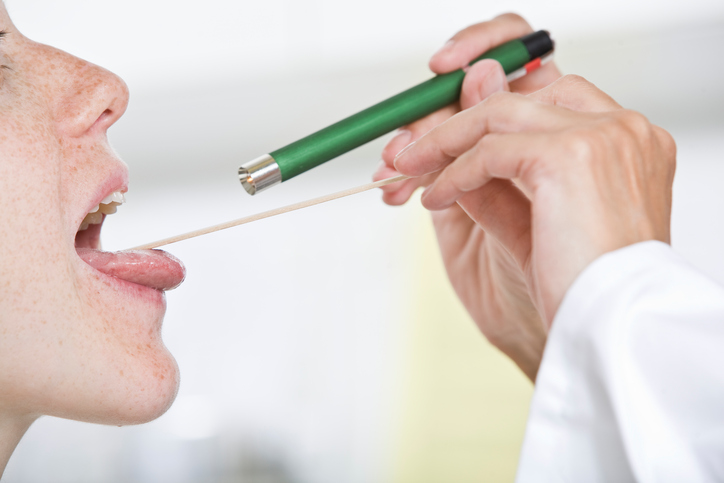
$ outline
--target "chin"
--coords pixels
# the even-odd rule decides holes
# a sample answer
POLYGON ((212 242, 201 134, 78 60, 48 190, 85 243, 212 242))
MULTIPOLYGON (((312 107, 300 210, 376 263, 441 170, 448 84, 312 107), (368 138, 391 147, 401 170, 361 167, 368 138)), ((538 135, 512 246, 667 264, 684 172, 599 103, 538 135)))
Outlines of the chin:
POLYGON ((178 393, 180 381, 179 369, 175 359, 164 346, 163 354, 157 355, 150 374, 128 386, 129 390, 127 404, 120 405, 111 424, 120 425, 132 425, 145 423, 156 419, 164 414, 171 406, 175 400, 178 393))
POLYGON ((102 385, 104 389, 84 399, 82 403, 75 405, 70 414, 61 412, 53 415, 65 418, 78 420, 91 423, 120 426, 141 424, 157 419, 169 409, 177 395, 180 381, 178 365, 172 355, 164 346, 162 351, 157 351, 150 360, 142 356, 135 360, 133 366, 125 364, 125 370, 114 371, 117 377, 112 380, 108 380, 102 385))

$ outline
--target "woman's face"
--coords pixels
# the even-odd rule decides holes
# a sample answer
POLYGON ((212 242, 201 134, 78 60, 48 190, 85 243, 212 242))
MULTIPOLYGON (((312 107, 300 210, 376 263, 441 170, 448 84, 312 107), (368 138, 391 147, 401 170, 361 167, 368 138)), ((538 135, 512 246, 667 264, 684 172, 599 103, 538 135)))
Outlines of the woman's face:
POLYGON ((104 211, 113 211, 108 197, 127 191, 128 169, 108 144, 105 131, 125 112, 128 98, 127 86, 112 73, 53 48, 32 42, 17 31, 0 1, 0 29, 6 32, 0 43, 0 239, 0 413, 24 415, 44 414, 107 424, 126 424, 148 421, 163 413, 173 401, 179 383, 176 363, 161 341, 160 333, 165 307, 164 289, 172 288, 183 280, 183 268, 178 261, 159 252, 111 254, 99 251, 100 224, 80 230, 88 214, 105 199, 104 211))

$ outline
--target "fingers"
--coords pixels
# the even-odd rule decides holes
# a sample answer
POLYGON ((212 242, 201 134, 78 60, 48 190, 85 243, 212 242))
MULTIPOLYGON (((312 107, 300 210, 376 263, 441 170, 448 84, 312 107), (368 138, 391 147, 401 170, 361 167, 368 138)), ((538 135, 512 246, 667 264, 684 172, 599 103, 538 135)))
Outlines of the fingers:
MULTIPOLYGON (((439 74, 450 72, 467 66, 473 60, 488 50, 498 45, 533 32, 531 27, 522 17, 508 12, 490 21, 473 25, 459 32, 438 51, 431 59, 429 65, 432 71, 439 74)), ((551 62, 511 83, 510 90, 526 95, 541 89, 562 77, 555 63, 551 62)))
POLYGON ((390 168, 394 168, 393 161, 399 152, 413 142, 420 138, 432 129, 449 119, 459 111, 459 105, 448 106, 418 120, 400 129, 397 134, 384 148, 382 154, 382 159, 390 168))
POLYGON ((446 209, 467 193, 477 190, 489 183, 494 178, 501 178, 506 180, 519 179, 527 189, 531 189, 531 179, 536 175, 532 171, 541 168, 541 161, 557 157, 553 153, 557 152, 557 138, 549 133, 497 133, 487 135, 468 151, 462 154, 439 175, 435 182, 426 189, 422 196, 422 203, 427 209, 434 210, 446 209))
POLYGON ((497 61, 490 59, 485 59, 470 67, 464 79, 461 92, 460 103, 462 109, 464 110, 474 106, 481 102, 492 94, 503 91, 509 91, 508 83, 504 72, 501 65, 497 61))
POLYGON ((598 88, 593 84, 582 77, 574 75, 566 75, 548 86, 536 92, 532 93, 529 97, 544 103, 564 107, 575 111, 592 112, 603 112, 621 109, 621 106, 609 96, 598 88))
MULTIPOLYGON (((375 182, 394 177, 400 174, 395 169, 388 166, 384 161, 380 161, 379 165, 372 177, 372 181, 375 182)), ((410 182, 415 182, 415 179, 409 179, 386 185, 380 188, 383 190, 383 198, 388 194, 396 193, 402 188, 410 182)), ((400 203, 389 203, 388 204, 396 205, 400 203)), ((387 203, 386 198, 385 201, 387 203)))
POLYGON ((566 76, 547 87, 528 96, 505 93, 494 94, 474 107, 460 113, 434 129, 414 144, 399 154, 393 163, 397 171, 408 176, 418 176, 440 170, 474 146, 483 137, 491 133, 534 131, 554 131, 574 126, 581 120, 579 111, 590 112, 612 111, 622 109, 616 102, 589 82, 579 76, 566 76))
MULTIPOLYGON (((383 194, 382 200, 387 204, 393 206, 397 206, 405 204, 416 190, 420 187, 425 187, 432 183, 437 175, 434 174, 412 179, 405 180, 381 187, 383 194)), ((381 165, 373 176, 373 181, 377 181, 390 178, 400 174, 392 168, 387 167, 382 161, 381 165)))
POLYGON ((392 162, 397 154, 398 153, 413 141, 412 132, 407 126, 397 131, 394 137, 387 143, 382 152, 382 160, 388 167, 393 168, 392 162))
POLYGON ((527 95, 543 88, 561 78, 561 74, 554 62, 548 62, 537 69, 510 83, 510 91, 527 95))
MULTIPOLYGON (((395 176, 399 174, 394 168, 393 161, 398 152, 436 126, 453 116, 460 108, 456 105, 451 105, 425 117, 401 129, 397 134, 384 148, 382 154, 382 161, 373 176, 373 181, 377 181, 395 176)), ((388 205, 397 206, 406 203, 417 188, 429 185, 435 177, 426 177, 406 180, 381 187, 383 194, 383 201, 388 205)))
POLYGON ((472 60, 494 47, 503 43, 523 36, 533 31, 530 25, 519 15, 508 13, 497 17, 493 20, 473 25, 455 34, 438 52, 434 54, 429 63, 430 69, 434 72, 440 74, 450 72, 467 66, 472 60))
MULTIPOLYGON (((393 162, 397 153, 414 141, 418 139, 431 129, 440 124, 457 112, 457 105, 436 112, 400 130, 397 134, 385 147, 382 154, 382 161, 373 176, 373 181, 377 181, 395 176, 399 174, 393 167, 393 162)), ((471 67, 466 76, 462 88, 460 103, 463 109, 474 106, 493 93, 508 90, 508 84, 502 68, 498 62, 491 60, 484 60, 471 67)), ((406 203, 417 188, 428 185, 434 180, 434 176, 410 179, 382 187, 383 193, 383 202, 395 206, 406 203)))
MULTIPOLYGON (((373 176, 373 181, 378 181, 399 175, 392 165, 392 160, 395 154, 412 142, 412 132, 407 129, 402 129, 397 134, 385 147, 382 154, 382 160, 373 176)), ((397 206, 405 203, 411 194, 418 186, 418 179, 409 179, 381 187, 383 194, 383 201, 390 205, 397 206), (406 197, 404 193, 409 193, 406 197)))
POLYGON ((397 171, 408 176, 419 176, 440 170, 474 146, 482 138, 490 133, 499 132, 535 131, 562 129, 575 122, 573 112, 537 102, 518 94, 499 93, 489 97, 475 107, 459 113, 398 154, 394 164, 397 171))

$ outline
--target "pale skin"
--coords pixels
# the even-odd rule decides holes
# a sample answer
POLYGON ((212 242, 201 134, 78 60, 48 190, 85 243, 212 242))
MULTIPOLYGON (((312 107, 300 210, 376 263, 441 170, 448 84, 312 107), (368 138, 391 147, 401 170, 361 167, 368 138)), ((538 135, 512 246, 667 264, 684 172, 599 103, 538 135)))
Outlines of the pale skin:
POLYGON ((79 226, 91 207, 109 193, 127 191, 128 170, 107 143, 106 131, 124 113, 128 100, 128 88, 117 76, 101 68, 53 48, 33 42, 22 35, 11 22, 4 5, 0 4, 0 30, 6 32, 0 44, 0 179, 0 399, 0 476, 17 442, 36 418, 46 415, 113 425, 134 424, 152 420, 168 409, 178 389, 178 367, 159 336, 165 308, 164 291, 103 275, 79 258, 75 248, 82 237, 84 246, 97 247, 100 228, 79 232, 79 226))
MULTIPOLYGON (((406 202, 417 187, 428 186, 422 196, 423 205, 431 210, 443 258, 452 285, 483 334, 514 361, 533 382, 542 358, 546 335, 568 288, 587 265, 603 254, 645 240, 669 242, 672 189, 676 149, 671 136, 638 113, 624 109, 590 83, 576 76, 561 77, 552 64, 508 86, 499 65, 493 62, 480 62, 468 70, 460 105, 439 112, 413 124, 386 146, 376 179, 401 173, 415 178, 386 188, 383 199, 392 206, 406 202)), ((433 70, 440 73, 459 68, 493 45, 524 34, 531 29, 519 16, 508 14, 462 31, 430 61, 433 70)))

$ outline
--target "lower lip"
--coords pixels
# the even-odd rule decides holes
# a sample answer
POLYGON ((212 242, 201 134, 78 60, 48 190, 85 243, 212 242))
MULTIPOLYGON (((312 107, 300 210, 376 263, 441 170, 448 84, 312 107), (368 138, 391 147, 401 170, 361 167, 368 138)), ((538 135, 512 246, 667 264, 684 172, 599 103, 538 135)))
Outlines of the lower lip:
MULTIPOLYGON (((119 278, 107 275, 95 269, 86 263, 82 259, 78 259, 81 273, 85 272, 89 278, 113 291, 116 296, 120 295, 123 299, 136 303, 149 304, 157 307, 161 310, 165 310, 166 299, 165 298, 165 292, 131 282, 126 281, 119 278)), ((92 291, 97 293, 97 288, 92 291)))

